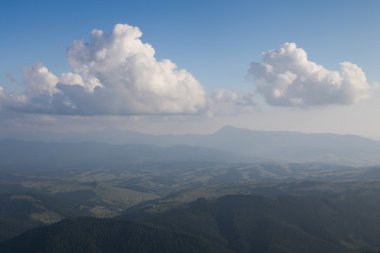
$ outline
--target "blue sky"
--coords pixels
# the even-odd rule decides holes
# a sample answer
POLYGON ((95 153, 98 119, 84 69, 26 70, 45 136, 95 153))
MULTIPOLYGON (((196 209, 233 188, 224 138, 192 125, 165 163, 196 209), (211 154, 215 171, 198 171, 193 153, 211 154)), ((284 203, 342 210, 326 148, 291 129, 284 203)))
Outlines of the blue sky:
MULTIPOLYGON (((10 80, 10 75, 21 82, 21 70, 36 63, 41 63, 57 75, 63 72, 71 71, 67 61, 67 51, 74 40, 89 39, 91 30, 96 28, 110 33, 117 22, 139 27, 143 34, 141 40, 152 45, 156 51, 156 59, 167 58, 188 71, 198 80, 207 93, 219 88, 249 93, 253 88, 252 82, 246 78, 250 62, 261 62, 263 52, 279 48, 286 42, 294 42, 306 51, 310 60, 324 66, 327 69, 338 70, 340 62, 349 61, 361 67, 370 82, 380 82, 380 54, 380 26, 380 1, 279 1, 138 1, 15 1, 5 0, 0 2, 0 27, 2 34, 0 41, 0 85, 10 92, 20 88, 10 80)), ((340 124, 332 123, 330 127, 296 127, 304 124, 304 117, 311 110, 265 106, 254 111, 255 118, 262 118, 264 114, 289 114, 296 122, 291 126, 264 118, 261 122, 249 123, 245 120, 234 118, 214 118, 210 128, 241 121, 239 126, 272 130, 274 124, 279 124, 278 130, 295 130, 316 132, 323 131, 339 132, 340 124)), ((370 136, 380 136, 375 129, 380 123, 369 121, 372 116, 366 116, 363 120, 364 124, 370 124, 369 130, 354 125, 350 128, 341 131, 345 133, 355 133, 370 136)), ((341 111, 349 118, 353 115, 368 111, 369 106, 362 109, 350 105, 331 109, 341 111)), ((324 107, 319 107, 313 111, 318 119, 322 120, 329 115, 324 107)), ((376 99, 369 103, 377 105, 376 99)), ((251 117, 244 113, 244 118, 251 117)))
POLYGON ((158 58, 170 58, 181 67, 188 69, 207 87, 230 86, 247 89, 244 77, 249 63, 254 60, 260 60, 262 52, 277 48, 285 42, 294 42, 306 49, 311 59, 333 69, 342 61, 350 61, 358 64, 363 68, 370 79, 380 79, 378 72, 380 52, 377 48, 380 44, 380 16, 378 12, 380 8, 380 2, 376 1, 202 1, 93 1, 89 2, 85 1, 10 1, 5 0, 0 2, 0 26, 2 33, 0 44, 0 66, 2 82, 7 83, 4 74, 10 72, 15 76, 22 67, 41 61, 53 71, 67 70, 66 49, 75 40, 88 38, 90 30, 97 28, 108 31, 117 23, 125 23, 139 27, 144 34, 142 40, 150 43, 155 47, 158 58))

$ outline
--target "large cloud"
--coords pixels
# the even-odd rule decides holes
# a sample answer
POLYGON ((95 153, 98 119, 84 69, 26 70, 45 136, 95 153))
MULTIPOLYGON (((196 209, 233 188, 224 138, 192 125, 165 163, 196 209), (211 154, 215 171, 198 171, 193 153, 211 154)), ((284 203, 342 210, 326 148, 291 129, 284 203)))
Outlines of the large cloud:
POLYGON ((24 83, 26 87, 24 91, 8 95, 4 104, 10 109, 20 111, 57 114, 102 115, 166 114, 180 114, 197 113, 205 109, 206 103, 206 97, 203 88, 195 78, 185 70, 177 68, 175 64, 168 59, 160 60, 155 59, 155 50, 151 45, 141 41, 142 34, 139 28, 123 24, 117 24, 110 35, 98 30, 93 30, 91 41, 77 41, 68 49, 68 58, 72 71, 68 73, 63 73, 59 77, 50 72, 45 66, 37 65, 24 70, 24 83))
POLYGON ((352 104, 360 101, 368 97, 372 87, 368 82, 364 72, 359 66, 349 62, 341 62, 339 71, 335 71, 329 70, 320 65, 308 60, 305 50, 297 47, 295 43, 285 43, 282 48, 264 53, 262 63, 252 63, 249 70, 249 74, 254 80, 256 91, 262 94, 267 102, 272 105, 279 106, 307 106, 337 104, 352 104))

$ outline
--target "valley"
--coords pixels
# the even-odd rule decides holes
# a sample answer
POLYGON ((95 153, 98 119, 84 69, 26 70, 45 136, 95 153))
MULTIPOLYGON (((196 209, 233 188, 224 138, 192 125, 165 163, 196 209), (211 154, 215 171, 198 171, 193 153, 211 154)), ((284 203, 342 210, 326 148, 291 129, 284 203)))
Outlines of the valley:
MULTIPOLYGON (((249 155, 208 147, 190 146, 183 143, 173 146, 159 146, 145 143, 129 144, 115 144, 95 142, 69 143, 24 141, 7 139, 0 141, 0 199, 0 252, 63 252, 130 252, 131 248, 139 252, 267 252, 271 253, 294 252, 356 252, 375 251, 380 249, 378 242, 380 213, 380 166, 325 162, 288 162, 264 158, 256 159, 249 155), (147 241, 151 241, 147 248, 142 247, 147 241)), ((227 138, 232 140, 238 130, 233 129, 234 134, 229 133, 227 138)))

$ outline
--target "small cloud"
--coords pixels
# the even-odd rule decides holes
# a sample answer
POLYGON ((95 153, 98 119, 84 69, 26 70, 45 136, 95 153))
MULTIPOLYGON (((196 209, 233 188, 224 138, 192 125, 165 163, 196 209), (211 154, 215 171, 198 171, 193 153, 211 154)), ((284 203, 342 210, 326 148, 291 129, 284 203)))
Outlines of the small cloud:
POLYGON ((23 82, 27 88, 26 92, 32 95, 36 93, 38 94, 42 94, 46 93, 52 95, 58 92, 56 85, 60 79, 49 71, 46 67, 41 64, 36 64, 31 67, 24 68, 23 73, 23 82))
POLYGON ((212 116, 215 114, 229 114, 250 109, 255 105, 254 98, 254 94, 252 93, 239 94, 237 92, 224 89, 216 89, 209 97, 209 111, 207 115, 212 116))
POLYGON ((368 98, 372 89, 376 86, 369 83, 364 72, 358 65, 348 62, 342 62, 338 71, 329 70, 322 66, 308 59, 306 51, 298 46, 294 43, 286 43, 279 49, 267 52, 263 54, 263 58, 261 63, 253 62, 250 66, 248 74, 254 81, 256 91, 264 96, 267 103, 276 106, 312 106, 337 104, 346 105, 357 103, 368 98))
POLYGON ((1 85, 0 87, 0 109, 1 109, 3 104, 6 97, 6 95, 3 87, 1 85))

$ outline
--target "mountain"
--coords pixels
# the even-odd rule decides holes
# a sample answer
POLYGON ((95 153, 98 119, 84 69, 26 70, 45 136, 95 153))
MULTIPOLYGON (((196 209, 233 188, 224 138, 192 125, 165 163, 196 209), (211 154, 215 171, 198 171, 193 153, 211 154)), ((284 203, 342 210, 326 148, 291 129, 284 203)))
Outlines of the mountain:
POLYGON ((309 194, 300 196, 294 195, 233 195, 225 196, 215 200, 200 199, 187 205, 161 213, 140 214, 132 218, 148 224, 153 224, 177 231, 186 231, 218 243, 231 250, 238 253, 258 252, 269 253, 291 252, 363 252, 367 250, 379 250, 380 244, 378 239, 380 235, 380 213, 379 196, 365 191, 351 192, 330 195, 320 191, 317 195, 309 194))
POLYGON ((205 147, 199 147, 184 145, 179 145, 167 147, 163 147, 144 144, 125 144, 121 145, 93 142, 67 143, 42 142, 32 141, 25 141, 10 139, 0 140, 0 170, 25 169, 47 169, 52 168, 56 169, 89 168, 123 168, 128 164, 132 163, 155 162, 204 161, 220 161, 224 162, 243 161, 250 160, 242 156, 226 151, 222 151, 205 147))
POLYGON ((27 252, 32 253, 48 253, 52 252, 59 253, 92 253, 97 252, 101 253, 126 252, 136 253, 141 252, 163 253, 172 252, 195 253, 202 252, 228 253, 229 251, 211 242, 195 236, 184 233, 176 232, 165 229, 152 227, 145 225, 129 221, 123 221, 107 219, 83 218, 65 220, 47 227, 33 229, 5 243, 0 244, 0 251, 3 253, 27 252))
POLYGON ((326 194, 322 191, 316 195, 235 195, 230 195, 215 199, 202 199, 165 211, 152 210, 144 212, 130 213, 115 219, 106 219, 84 218, 70 219, 45 227, 33 229, 8 241, 0 243, 0 252, 59 252, 63 253, 76 252, 223 252, 247 253, 251 252, 272 253, 297 252, 323 253, 327 252, 346 253, 376 251, 380 248, 379 238, 380 234, 380 213, 379 196, 366 191, 326 194))
MULTIPOLYGON (((367 166, 380 164, 380 142, 353 135, 323 134, 309 134, 294 132, 281 132, 255 131, 227 126, 212 134, 206 135, 188 134, 190 135, 152 135, 140 133, 132 131, 124 131, 108 129, 101 130, 94 132, 59 135, 54 136, 50 140, 61 143, 95 142, 110 143, 120 145, 144 145, 160 147, 176 147, 171 150, 173 151, 179 147, 199 147, 231 153, 240 155, 242 160, 268 161, 287 162, 317 162, 338 164, 360 166, 367 166)), ((194 151, 193 159, 208 160, 215 160, 215 156, 208 158, 204 157, 210 153, 201 151, 199 152, 194 151), (195 154, 201 155, 196 159, 195 154)), ((50 139, 45 135, 44 139, 50 139)))
POLYGON ((291 162, 317 162, 334 163, 356 165, 371 165, 380 163, 380 142, 352 135, 322 134, 308 134, 292 132, 274 132, 254 131, 230 127, 225 127, 209 137, 209 145, 198 144, 198 145, 216 148, 217 147, 223 150, 234 150, 239 154, 264 158, 272 160, 291 162))
POLYGON ((118 216, 126 210, 137 209, 141 206, 154 205, 167 209, 193 201, 200 197, 209 198, 215 198, 230 194, 251 193, 263 194, 269 192, 273 192, 277 194, 324 192, 328 189, 334 189, 333 193, 343 191, 346 187, 345 182, 350 182, 350 191, 360 190, 365 185, 365 192, 371 192, 380 195, 379 187, 369 188, 368 181, 380 180, 379 167, 360 168, 345 166, 317 164, 239 163, 205 162, 157 162, 127 163, 123 164, 110 162, 106 165, 102 164, 97 165, 89 162, 83 164, 67 161, 59 160, 54 164, 54 160, 45 159, 51 164, 36 163, 24 164, 22 169, 12 169, 8 167, 0 169, 0 241, 4 241, 21 233, 33 227, 54 223, 62 219, 84 216, 103 218, 118 216), (309 181, 324 181, 324 183, 315 185, 307 184, 285 184, 283 183, 309 181), (59 169, 68 167, 72 169, 59 169))
MULTIPOLYGON (((124 132, 120 131, 114 134, 119 136, 119 141, 131 144, 144 144, 164 146, 183 145, 195 146, 216 149, 239 154, 260 161, 297 162, 318 162, 360 166, 367 165, 375 165, 380 164, 380 142, 353 135, 323 134, 309 134, 294 132, 283 132, 255 131, 227 126, 212 134, 206 135, 148 135, 135 132, 124 132)), ((112 135, 111 131, 108 135, 112 135)))

